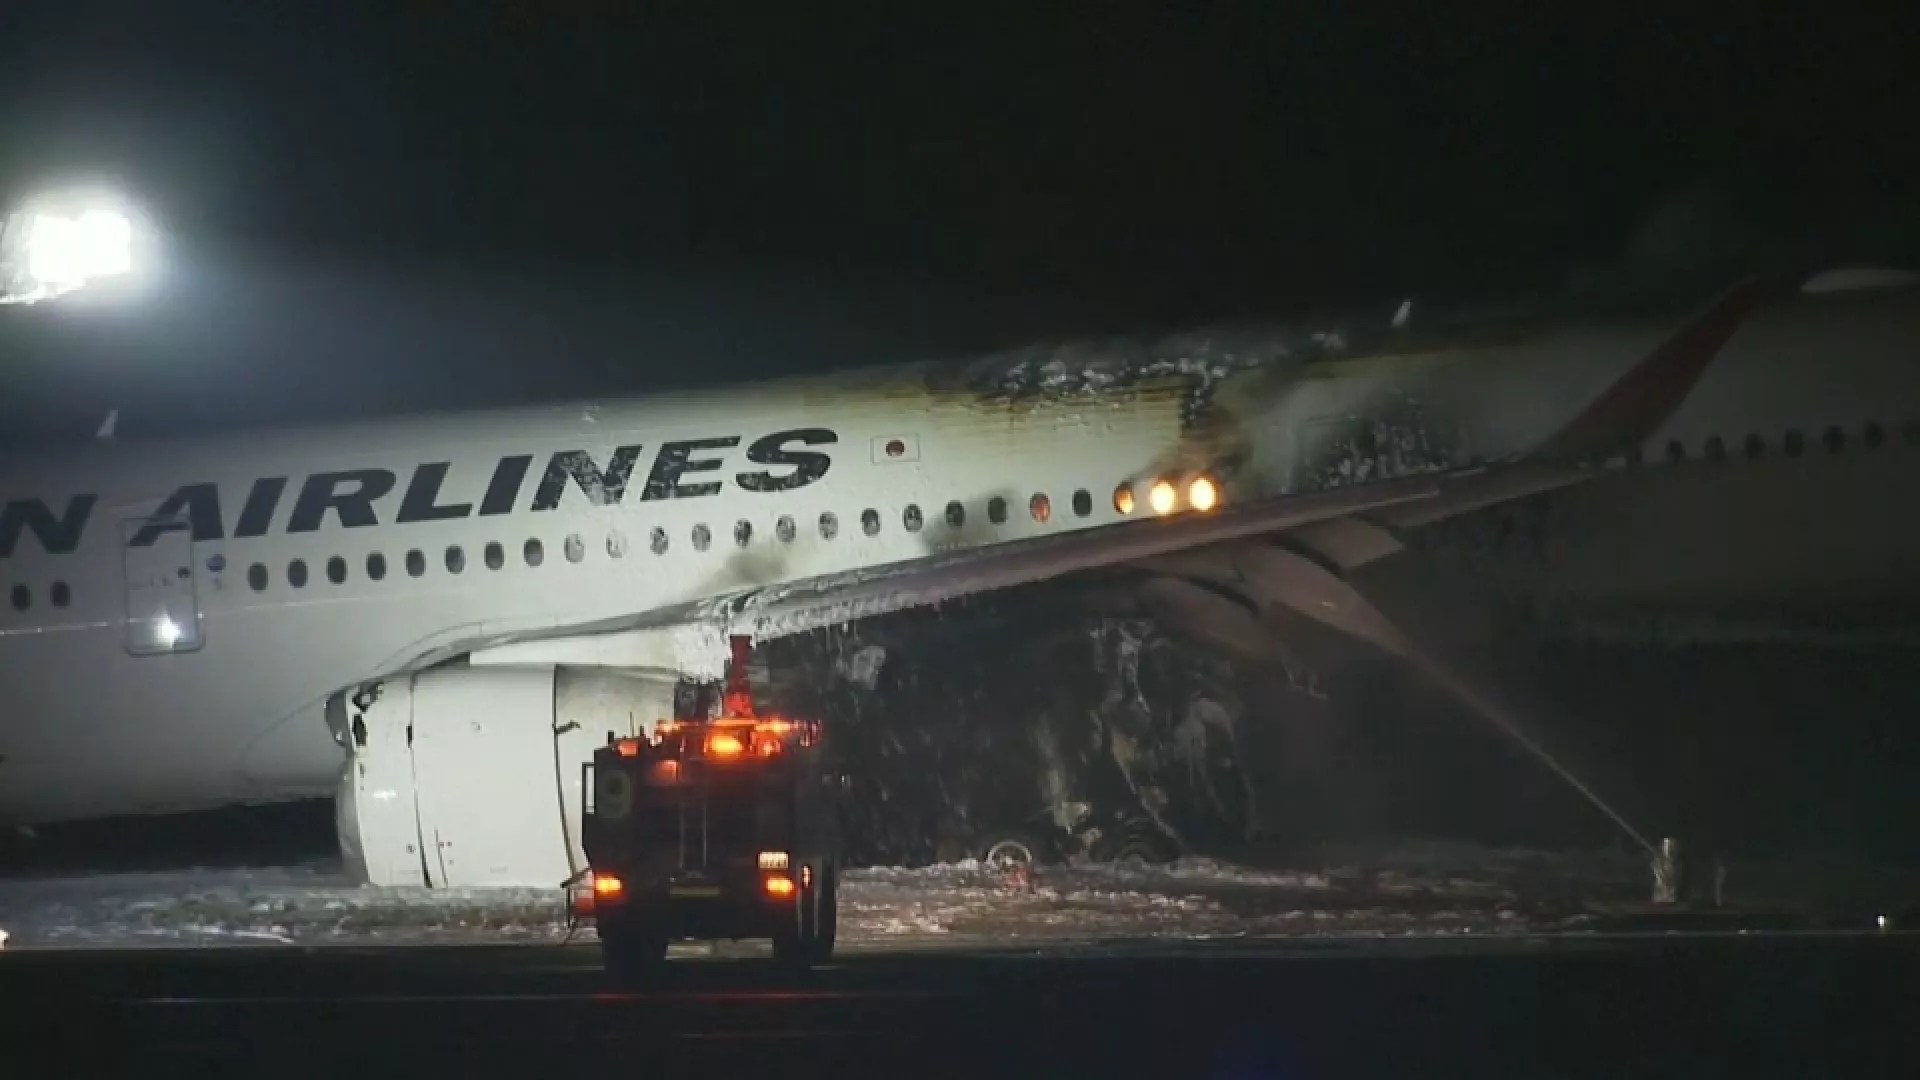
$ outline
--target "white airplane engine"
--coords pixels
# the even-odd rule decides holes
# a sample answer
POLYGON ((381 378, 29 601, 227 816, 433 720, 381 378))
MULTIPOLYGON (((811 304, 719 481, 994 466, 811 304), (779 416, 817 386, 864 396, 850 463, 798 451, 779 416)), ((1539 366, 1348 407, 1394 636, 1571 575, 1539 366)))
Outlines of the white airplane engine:
POLYGON ((329 705, 329 721, 350 751, 335 794, 338 833, 347 874, 374 885, 556 887, 585 864, 577 842, 581 768, 608 733, 635 734, 651 719, 670 714, 672 684, 608 671, 550 666, 474 667, 459 665, 402 675, 337 696, 329 705))

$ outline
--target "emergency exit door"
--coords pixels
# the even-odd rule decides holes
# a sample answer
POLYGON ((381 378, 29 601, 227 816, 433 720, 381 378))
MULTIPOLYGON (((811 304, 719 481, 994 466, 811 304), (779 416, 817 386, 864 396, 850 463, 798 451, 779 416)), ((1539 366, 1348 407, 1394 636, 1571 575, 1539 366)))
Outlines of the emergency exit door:
POLYGON ((187 520, 142 518, 123 520, 121 531, 127 601, 126 646, 130 654, 147 655, 191 651, 203 645, 202 630, 196 592, 192 532, 187 520))

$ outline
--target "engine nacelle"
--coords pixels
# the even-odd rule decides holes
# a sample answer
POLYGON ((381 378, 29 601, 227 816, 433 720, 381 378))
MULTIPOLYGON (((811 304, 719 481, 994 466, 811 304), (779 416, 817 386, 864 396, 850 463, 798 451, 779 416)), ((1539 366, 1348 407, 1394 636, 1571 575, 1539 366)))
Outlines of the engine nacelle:
POLYGON ((632 677, 616 671, 549 666, 485 667, 458 665, 402 676, 349 691, 328 704, 350 752, 335 795, 338 830, 347 873, 375 885, 555 887, 585 865, 578 839, 580 767, 609 733, 635 735, 654 720, 671 714, 672 685, 655 677, 632 677))

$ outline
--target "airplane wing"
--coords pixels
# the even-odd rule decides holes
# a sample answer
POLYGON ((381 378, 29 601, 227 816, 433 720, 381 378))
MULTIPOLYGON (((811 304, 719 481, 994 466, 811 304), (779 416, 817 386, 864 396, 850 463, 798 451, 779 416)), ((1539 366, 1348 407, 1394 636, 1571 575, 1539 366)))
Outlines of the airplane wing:
POLYGON ((1396 511, 1429 521, 1487 504, 1569 485, 1597 474, 1589 467, 1515 463, 1420 475, 1257 501, 1211 514, 1131 521, 1066 534, 939 554, 909 562, 752 590, 710 603, 694 620, 724 622, 727 632, 766 639, 914 607, 933 605, 971 594, 1037 582, 1072 572, 1125 564, 1198 547, 1396 511))
POLYGON ((516 642, 676 626, 767 639, 1102 567, 1141 564, 1249 538, 1285 534, 1327 566, 1343 572, 1401 550, 1396 532, 1602 476, 1606 462, 1623 460, 1625 448, 1642 445, 1680 404, 1711 360, 1748 314, 1783 291, 1778 281, 1753 280, 1725 292, 1630 369, 1527 457, 1513 461, 1394 478, 1245 502, 1214 513, 1138 519, 1063 534, 930 555, 910 561, 755 588, 606 624, 560 626, 543 633, 513 635, 516 642))
POLYGON ((1713 358, 1747 316, 1792 287, 1777 280, 1754 279, 1726 291, 1666 339, 1522 461, 1392 479, 1246 503, 1215 514, 1118 523, 1093 530, 931 557, 904 564, 758 590, 727 599, 720 613, 731 632, 766 637, 942 601, 970 593, 1028 583, 1079 570, 1129 563, 1228 541, 1286 532, 1344 571, 1400 549, 1393 533, 1599 476, 1602 463, 1644 443, 1677 408, 1713 358))

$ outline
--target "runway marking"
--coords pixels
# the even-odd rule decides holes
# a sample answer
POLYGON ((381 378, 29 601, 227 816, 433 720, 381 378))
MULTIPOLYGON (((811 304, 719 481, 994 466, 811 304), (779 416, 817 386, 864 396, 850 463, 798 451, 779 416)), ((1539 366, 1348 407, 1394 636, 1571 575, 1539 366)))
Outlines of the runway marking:
POLYGON ((129 1004, 155 1006, 310 1005, 316 1002, 379 1004, 518 1003, 552 1001, 724 1003, 867 1000, 872 999, 932 999, 952 997, 951 993, 889 989, 884 991, 825 991, 821 992, 753 991, 687 993, 656 992, 634 993, 601 990, 560 992, 375 994, 353 994, 298 997, 290 996, 178 996, 130 998, 129 1004))

